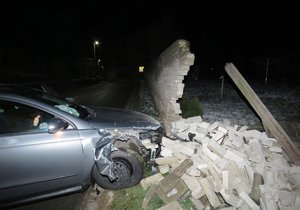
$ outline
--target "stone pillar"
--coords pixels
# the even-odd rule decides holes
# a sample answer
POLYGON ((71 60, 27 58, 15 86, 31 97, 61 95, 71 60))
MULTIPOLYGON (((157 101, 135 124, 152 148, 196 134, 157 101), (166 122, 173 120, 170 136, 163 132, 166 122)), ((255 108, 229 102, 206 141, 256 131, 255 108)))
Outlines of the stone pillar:
POLYGON ((183 96, 184 85, 183 81, 185 76, 187 75, 191 65, 193 65, 195 56, 190 51, 189 45, 189 41, 181 39, 176 41, 168 47, 165 51, 161 53, 159 57, 145 73, 146 77, 146 81, 149 88, 154 101, 156 107, 160 115, 162 121, 166 129, 167 134, 170 134, 171 126, 171 122, 181 119, 181 113, 180 104, 176 101, 183 96))

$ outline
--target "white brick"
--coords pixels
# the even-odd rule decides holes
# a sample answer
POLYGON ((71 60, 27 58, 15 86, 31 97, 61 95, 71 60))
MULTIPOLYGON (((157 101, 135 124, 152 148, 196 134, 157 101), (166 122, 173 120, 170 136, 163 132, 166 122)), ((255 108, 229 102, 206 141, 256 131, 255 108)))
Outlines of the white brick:
POLYGON ((222 173, 222 181, 224 190, 226 190, 226 192, 232 193, 232 176, 231 172, 227 170, 223 170, 222 173))
POLYGON ((218 129, 216 128, 220 125, 219 124, 218 122, 214 122, 214 123, 210 125, 207 129, 208 132, 212 132, 213 130, 218 129))
POLYGON ((228 130, 220 126, 218 126, 217 130, 225 134, 229 133, 228 132, 228 130))
MULTIPOLYGON (((207 130, 210 125, 210 124, 206 122, 202 122, 197 125, 199 128, 205 128, 203 129, 207 130)), ((202 129, 200 129, 200 130, 201 130, 202 129)), ((199 132, 200 132, 200 131, 199 130, 199 132)))
POLYGON ((159 165, 163 165, 175 163, 180 162, 178 161, 180 160, 175 157, 159 157, 155 159, 155 162, 159 165))
POLYGON ((161 156, 166 157, 172 157, 173 155, 172 156, 172 151, 166 147, 162 146, 161 149, 161 154, 160 152, 161 156))
POLYGON ((214 140, 211 140, 207 146, 208 148, 221 157, 225 157, 224 156, 226 152, 227 151, 214 140))
POLYGON ((205 193, 200 184, 201 183, 199 183, 197 178, 186 174, 183 174, 183 176, 181 178, 187 186, 191 191, 192 197, 196 199, 198 199, 204 195, 205 193))
POLYGON ((207 178, 203 178, 199 179, 199 181, 211 205, 215 208, 219 207, 221 204, 216 194, 213 189, 213 187, 209 182, 207 178))
POLYGON ((226 202, 232 206, 236 208, 238 208, 242 206, 245 202, 237 196, 232 193, 227 192, 223 187, 220 191, 220 193, 226 202))
POLYGON ((245 202, 249 205, 251 209, 256 210, 260 210, 260 208, 249 196, 246 192, 243 192, 239 193, 240 197, 245 200, 245 202))
POLYGON ((279 146, 271 146, 270 149, 271 152, 281 153, 282 152, 282 148, 279 146))

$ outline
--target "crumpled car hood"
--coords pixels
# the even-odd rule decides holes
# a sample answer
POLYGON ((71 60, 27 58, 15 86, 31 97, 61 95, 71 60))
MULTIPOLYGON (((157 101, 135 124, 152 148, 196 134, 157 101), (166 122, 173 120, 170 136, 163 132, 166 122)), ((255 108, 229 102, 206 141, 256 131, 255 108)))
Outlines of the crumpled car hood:
POLYGON ((151 130, 155 130, 162 126, 161 125, 158 121, 151 117, 142 113, 130 110, 114 108, 106 107, 90 107, 96 111, 96 115, 88 120, 92 125, 93 127, 97 128, 101 126, 103 129, 103 127, 108 128, 133 128, 151 130))

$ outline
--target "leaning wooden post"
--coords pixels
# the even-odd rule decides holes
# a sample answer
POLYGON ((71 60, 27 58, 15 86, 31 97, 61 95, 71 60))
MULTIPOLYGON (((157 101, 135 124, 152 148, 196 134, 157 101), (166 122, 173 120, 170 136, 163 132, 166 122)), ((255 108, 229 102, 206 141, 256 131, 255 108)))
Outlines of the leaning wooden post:
POLYGON ((278 141, 286 152, 290 158, 296 165, 300 165, 300 153, 298 149, 293 142, 285 132, 279 124, 266 107, 255 93, 237 69, 232 63, 227 63, 225 66, 225 70, 248 101, 256 112, 260 117, 265 130, 268 130, 267 135, 269 131, 278 141))

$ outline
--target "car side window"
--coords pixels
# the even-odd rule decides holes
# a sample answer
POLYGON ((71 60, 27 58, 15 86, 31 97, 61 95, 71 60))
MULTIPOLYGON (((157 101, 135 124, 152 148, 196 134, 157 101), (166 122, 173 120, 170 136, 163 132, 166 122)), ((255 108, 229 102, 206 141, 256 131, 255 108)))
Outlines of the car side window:
POLYGON ((0 134, 12 133, 29 132, 43 132, 48 130, 48 120, 52 119, 54 116, 41 110, 23 104, 12 102, 0 101, 0 123, 1 125, 0 130, 0 134))

